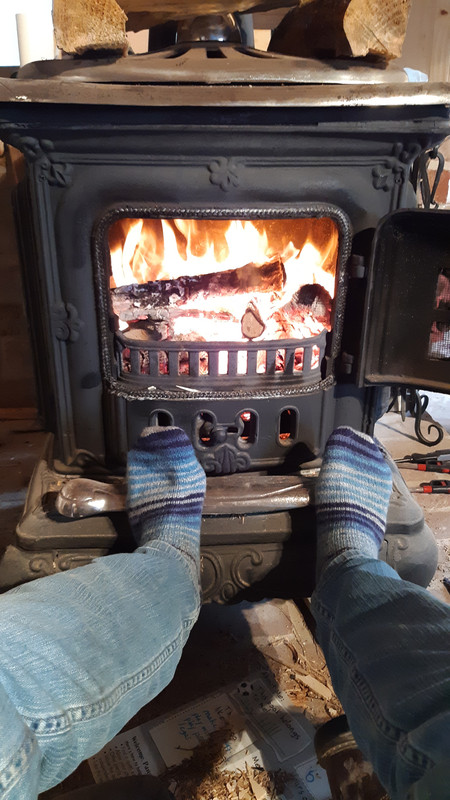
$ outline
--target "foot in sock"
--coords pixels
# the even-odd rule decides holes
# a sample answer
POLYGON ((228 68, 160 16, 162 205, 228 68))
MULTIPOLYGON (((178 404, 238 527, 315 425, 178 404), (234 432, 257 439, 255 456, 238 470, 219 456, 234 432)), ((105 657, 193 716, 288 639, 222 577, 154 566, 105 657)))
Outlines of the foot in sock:
POLYGON ((174 427, 153 427, 144 429, 136 444, 128 453, 128 517, 137 544, 142 547, 154 540, 164 540, 198 561, 201 518, 206 482, 205 473, 197 460, 190 441, 182 429, 174 427))
POLYGON ((347 550, 351 550, 377 559, 385 531, 387 513, 392 485, 391 471, 377 445, 371 437, 346 427, 340 427, 335 430, 328 441, 316 490, 317 534, 317 575, 338 554, 347 550))

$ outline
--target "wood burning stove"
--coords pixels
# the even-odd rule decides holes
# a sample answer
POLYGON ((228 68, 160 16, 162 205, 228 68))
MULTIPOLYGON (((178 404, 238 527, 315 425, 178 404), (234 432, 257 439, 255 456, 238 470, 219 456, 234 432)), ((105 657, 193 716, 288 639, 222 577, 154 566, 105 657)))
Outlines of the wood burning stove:
MULTIPOLYGON (((310 503, 316 470, 328 436, 338 423, 371 432, 382 405, 381 384, 399 383, 449 390, 448 218, 445 212, 417 211, 410 176, 415 159, 450 133, 446 86, 404 83, 401 73, 364 66, 319 64, 217 43, 203 47, 180 45, 157 54, 101 62, 69 61, 30 64, 0 86, 0 136, 25 153, 28 177, 17 188, 16 208, 41 410, 51 437, 33 478, 23 519, 0 568, 4 587, 82 563, 113 548, 130 548, 123 512, 82 518, 78 479, 92 478, 121 492, 127 451, 145 425, 179 425, 186 430, 209 479, 202 532, 204 597, 228 601, 252 587, 253 594, 309 592, 313 587, 314 515, 310 503), (58 514, 55 495, 72 497, 72 519, 58 514)), ((433 570, 434 550, 416 506, 405 523, 403 501, 392 511, 388 531, 399 537, 406 528, 425 531, 420 560, 425 584, 433 570)))

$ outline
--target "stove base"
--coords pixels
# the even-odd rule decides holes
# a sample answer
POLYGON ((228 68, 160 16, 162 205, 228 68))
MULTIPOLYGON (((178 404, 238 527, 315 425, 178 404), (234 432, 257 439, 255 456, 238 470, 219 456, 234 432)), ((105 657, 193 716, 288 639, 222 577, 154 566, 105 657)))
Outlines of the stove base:
MULTIPOLYGON (((203 601, 225 603, 274 597, 300 598, 312 594, 315 581, 315 518, 313 506, 288 510, 237 515, 204 516, 202 523, 201 569, 203 601)), ((127 552, 133 549, 133 542, 125 513, 101 515, 75 520, 62 517, 55 512, 52 499, 67 477, 52 470, 52 441, 50 436, 42 456, 31 479, 23 516, 17 528, 15 544, 8 547, 0 563, 0 590, 4 591, 25 582, 86 564, 95 558, 113 552, 127 552)), ((438 552, 433 533, 425 523, 422 510, 411 495, 398 470, 388 456, 393 473, 393 491, 389 508, 386 533, 379 556, 393 567, 401 577, 426 587, 436 571, 438 552)))

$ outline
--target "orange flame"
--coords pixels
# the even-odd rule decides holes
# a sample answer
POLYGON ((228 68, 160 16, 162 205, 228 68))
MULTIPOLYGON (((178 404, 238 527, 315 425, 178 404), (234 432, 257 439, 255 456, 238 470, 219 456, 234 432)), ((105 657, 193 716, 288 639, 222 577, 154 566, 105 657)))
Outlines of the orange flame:
MULTIPOLYGON (((196 309, 195 324, 188 314, 175 320, 173 334, 177 338, 188 340, 192 337, 194 323, 196 337, 208 341, 246 341, 242 335, 240 321, 250 300, 254 301, 267 327, 262 339, 301 338, 316 335, 324 329, 324 323, 305 311, 298 320, 290 319, 288 336, 285 327, 280 329, 275 311, 287 305, 299 288, 307 284, 321 284, 332 298, 334 294, 338 244, 338 232, 336 224, 329 218, 298 219, 257 221, 176 219, 172 220, 138 219, 122 219, 113 225, 110 232, 110 245, 112 274, 111 287, 151 281, 214 273, 241 267, 251 263, 263 265, 275 257, 280 257, 285 267, 286 279, 282 293, 258 292, 247 295, 196 296, 194 300, 183 305, 183 310, 196 309), (215 321, 210 318, 198 316, 203 311, 224 311, 231 315, 232 319, 215 321)), ((127 324, 119 321, 121 329, 127 324)))

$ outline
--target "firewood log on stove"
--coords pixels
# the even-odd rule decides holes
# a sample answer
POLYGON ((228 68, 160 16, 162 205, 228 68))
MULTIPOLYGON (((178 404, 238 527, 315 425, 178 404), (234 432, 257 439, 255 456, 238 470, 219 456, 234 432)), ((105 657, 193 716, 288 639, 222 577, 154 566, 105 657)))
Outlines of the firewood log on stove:
POLYGON ((274 31, 269 46, 270 51, 301 57, 323 58, 372 56, 389 60, 400 56, 406 32, 411 0, 303 0, 298 7, 290 11, 274 31))
POLYGON ((313 58, 331 58, 337 56, 351 56, 351 50, 343 29, 343 18, 350 0, 313 0, 307 3, 301 3, 284 17, 273 32, 268 50, 288 55, 313 58))
POLYGON ((80 55, 89 51, 108 51, 119 54, 126 54, 128 47, 128 43, 125 31, 127 16, 115 0, 53 0, 53 19, 56 45, 66 53, 80 55))
POLYGON ((201 295, 213 297, 223 295, 229 296, 259 292, 280 292, 285 284, 286 276, 283 264, 279 258, 262 265, 248 264, 237 269, 194 276, 184 276, 171 280, 161 280, 118 287, 111 290, 112 303, 114 312, 121 320, 131 320, 147 315, 151 316, 155 312, 154 318, 167 319, 169 306, 181 306, 201 295))
POLYGON ((377 55, 387 60, 401 56, 411 4, 411 0, 351 0, 344 16, 344 31, 350 45, 353 56, 377 55))
POLYGON ((259 10, 267 10, 279 7, 296 5, 297 0, 241 0, 53 0, 53 17, 56 43, 58 47, 66 53, 79 55, 91 51, 107 51, 118 54, 126 54, 128 47, 125 29, 137 32, 171 20, 180 20, 189 17, 238 11, 247 11, 257 6, 259 10))

